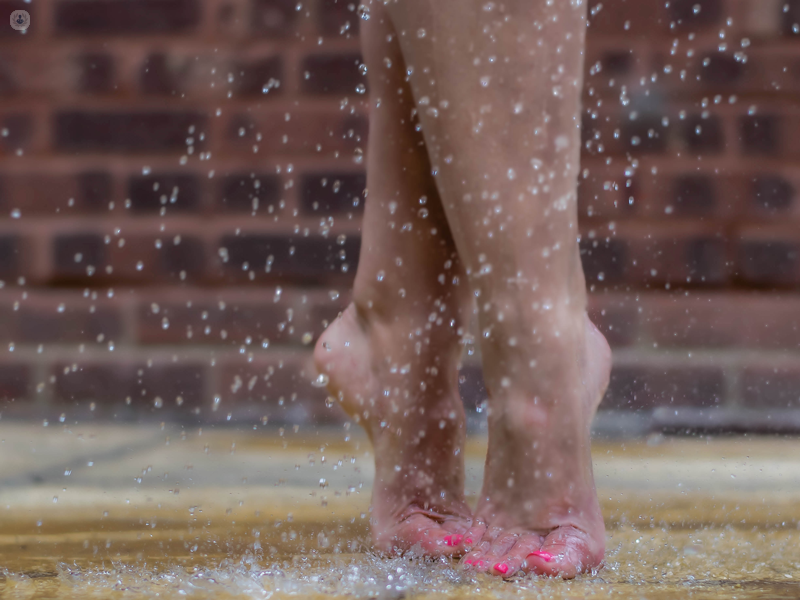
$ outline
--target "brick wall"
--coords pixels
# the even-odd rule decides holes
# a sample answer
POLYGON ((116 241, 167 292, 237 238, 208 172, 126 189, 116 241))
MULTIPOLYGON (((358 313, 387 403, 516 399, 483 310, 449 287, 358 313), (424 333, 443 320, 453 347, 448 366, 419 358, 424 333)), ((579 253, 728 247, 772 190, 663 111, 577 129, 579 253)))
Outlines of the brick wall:
MULTIPOLYGON (((19 8, 29 11, 32 25, 24 36, 0 24, 0 395, 3 417, 229 420, 299 424, 340 420, 324 403, 324 393, 311 386, 310 350, 321 329, 346 305, 358 256, 368 122, 359 55, 357 6, 342 0, 0 0, 0 16, 19 8)), ((800 0, 592 0, 586 67, 583 175, 580 182, 581 246, 591 294, 591 313, 615 348, 615 367, 605 409, 717 408, 751 414, 800 407, 800 161, 800 0)), ((465 401, 474 407, 483 397, 476 366, 467 359, 462 380, 465 401)))

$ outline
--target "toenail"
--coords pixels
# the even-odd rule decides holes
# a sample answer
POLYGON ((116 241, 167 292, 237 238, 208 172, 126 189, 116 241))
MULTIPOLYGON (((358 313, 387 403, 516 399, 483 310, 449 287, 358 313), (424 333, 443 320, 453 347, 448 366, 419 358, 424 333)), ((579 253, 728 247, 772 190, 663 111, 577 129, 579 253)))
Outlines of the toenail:
POLYGON ((474 541, 470 538, 467 538, 465 541, 466 544, 472 544, 473 542, 474 541))
POLYGON ((509 568, 505 563, 498 563, 500 564, 495 564, 493 568, 500 573, 504 575, 508 572, 509 568))
POLYGON ((464 561, 464 564, 472 565, 473 563, 473 561, 468 559, 464 561))
POLYGON ((527 556, 536 556, 541 558, 547 562, 550 562, 553 558, 551 554, 547 552, 543 551, 536 551, 532 553, 527 556))
POLYGON ((460 544, 464 536, 456 534, 451 536, 453 546, 460 544))
POLYGON ((450 535, 448 535, 443 538, 443 539, 445 543, 446 544, 451 546, 454 545, 452 540, 452 536, 450 535))

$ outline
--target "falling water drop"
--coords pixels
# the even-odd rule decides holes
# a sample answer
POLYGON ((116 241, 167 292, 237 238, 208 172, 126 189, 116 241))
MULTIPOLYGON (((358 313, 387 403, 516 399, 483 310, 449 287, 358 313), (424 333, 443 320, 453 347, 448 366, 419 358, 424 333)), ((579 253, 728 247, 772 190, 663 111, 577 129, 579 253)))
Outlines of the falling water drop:
POLYGON ((320 373, 315 380, 314 379, 311 383, 312 386, 320 388, 326 386, 329 381, 329 375, 322 373, 320 373))

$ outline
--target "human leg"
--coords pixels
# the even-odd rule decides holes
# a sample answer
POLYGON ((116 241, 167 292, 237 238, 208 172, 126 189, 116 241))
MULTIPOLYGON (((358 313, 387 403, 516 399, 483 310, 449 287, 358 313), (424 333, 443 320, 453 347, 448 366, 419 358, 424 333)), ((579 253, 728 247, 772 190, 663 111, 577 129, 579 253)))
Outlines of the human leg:
POLYGON ((329 389, 355 421, 363 425, 374 446, 376 472, 371 515, 373 537, 377 548, 385 552, 415 550, 427 555, 452 554, 463 550, 452 542, 470 526, 470 511, 464 502, 463 449, 466 422, 457 387, 457 367, 460 357, 459 330, 468 296, 465 278, 444 216, 423 141, 412 115, 414 102, 405 79, 405 67, 392 26, 378 5, 363 24, 361 38, 369 78, 371 110, 367 168, 368 194, 362 228, 362 244, 352 303, 322 335, 314 350, 318 369, 329 376, 329 389))
POLYGON ((476 540, 463 562, 469 566, 509 577, 520 570, 568 577, 599 566, 604 553, 604 527, 594 486, 589 443, 590 423, 607 385, 611 355, 605 340, 587 318, 585 286, 577 244, 576 188, 579 163, 579 113, 586 4, 578 0, 389 0, 387 6, 399 35, 428 150, 451 231, 478 302, 484 374, 490 398, 489 444, 484 485, 473 528, 463 538, 476 540))

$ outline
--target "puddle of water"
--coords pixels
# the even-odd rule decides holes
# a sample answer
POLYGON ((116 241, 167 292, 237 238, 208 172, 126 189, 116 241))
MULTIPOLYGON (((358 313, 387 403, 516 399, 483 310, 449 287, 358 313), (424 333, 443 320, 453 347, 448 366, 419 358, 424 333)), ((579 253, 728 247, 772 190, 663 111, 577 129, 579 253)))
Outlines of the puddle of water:
MULTIPOLYGON (((570 582, 525 578, 509 582, 463 573, 454 562, 378 557, 368 552, 367 515, 371 477, 369 456, 356 455, 357 448, 315 440, 302 444, 230 433, 196 436, 133 452, 63 476, 64 465, 81 462, 65 455, 63 443, 53 442, 49 456, 55 466, 42 471, 43 451, 31 458, 22 433, 15 431, 17 459, 0 466, 7 485, 0 487, 0 598, 48 599, 280 598, 447 598, 536 599, 581 598, 650 600, 800 598, 800 459, 800 442, 667 441, 653 447, 637 443, 599 445, 594 449, 599 494, 608 531, 605 569, 570 582), (41 468, 42 482, 25 479, 31 465, 41 468), (329 487, 319 487, 323 476, 329 487)), ((481 474, 483 446, 473 442, 467 453, 469 471, 481 474)), ((76 454, 82 461, 87 450, 76 442, 76 454)))
POLYGON ((606 568, 571 582, 525 578, 506 583, 491 577, 465 574, 451 561, 379 557, 363 551, 366 529, 359 523, 329 521, 325 522, 284 523, 277 527, 254 522, 228 530, 165 529, 152 538, 144 534, 131 536, 121 526, 85 544, 77 541, 30 543, 2 548, 0 596, 12 598, 317 598, 583 598, 694 598, 703 599, 800 598, 800 551, 800 532, 794 527, 745 527, 707 525, 694 529, 620 526, 609 530, 606 568))

